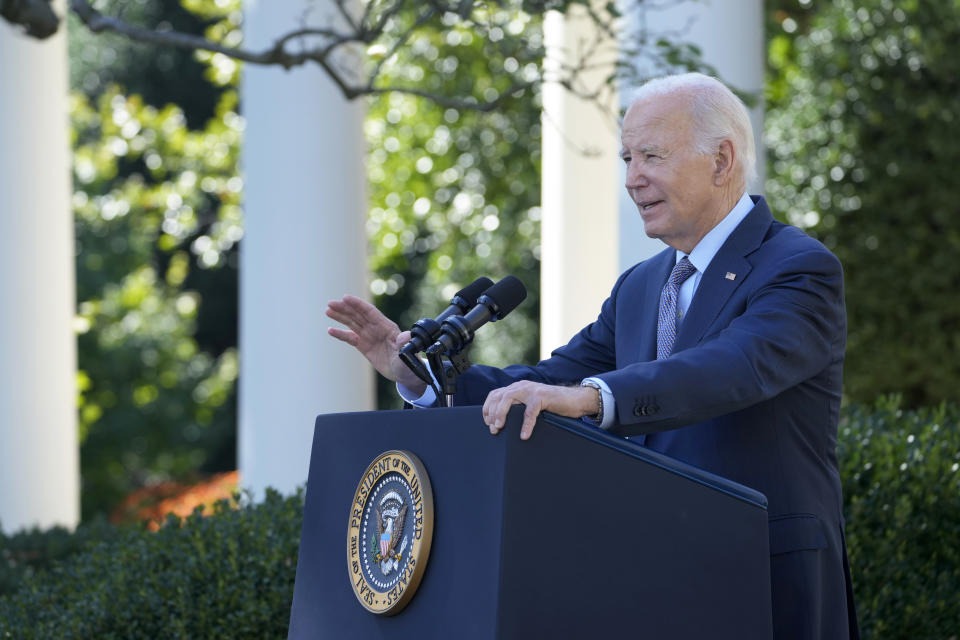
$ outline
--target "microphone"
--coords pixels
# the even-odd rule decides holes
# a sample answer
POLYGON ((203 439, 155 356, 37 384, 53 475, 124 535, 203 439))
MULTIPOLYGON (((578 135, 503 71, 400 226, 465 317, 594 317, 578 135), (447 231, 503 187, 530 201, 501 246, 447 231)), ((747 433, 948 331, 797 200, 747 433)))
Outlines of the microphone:
POLYGON ((440 335, 437 340, 427 351, 428 356, 445 353, 457 353, 472 341, 476 330, 488 322, 494 322, 506 316, 526 298, 527 293, 524 285, 518 278, 508 275, 484 292, 476 302, 476 306, 465 315, 453 315, 443 321, 440 335))
POLYGON ((486 277, 480 277, 463 289, 457 292, 451 300, 450 305, 438 316, 434 319, 423 318, 417 321, 411 329, 412 337, 400 350, 399 357, 420 379, 430 383, 432 379, 423 364, 416 356, 418 352, 422 351, 437 339, 441 332, 443 322, 449 317, 466 313, 475 306, 478 297, 493 284, 492 280, 486 277))
POLYGON ((441 325, 449 317, 466 313, 476 305, 478 297, 493 285, 493 281, 486 277, 480 277, 463 289, 457 292, 451 300, 449 306, 434 319, 423 318, 417 321, 411 329, 412 339, 401 349, 401 353, 412 355, 424 350, 437 339, 441 332, 441 325))

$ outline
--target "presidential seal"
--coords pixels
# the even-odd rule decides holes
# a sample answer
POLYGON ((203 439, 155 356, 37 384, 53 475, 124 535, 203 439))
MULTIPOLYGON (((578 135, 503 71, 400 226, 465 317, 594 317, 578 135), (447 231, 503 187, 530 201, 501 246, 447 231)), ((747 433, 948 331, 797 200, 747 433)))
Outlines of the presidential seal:
POLYGON ((426 471, 418 457, 408 451, 388 451, 377 457, 366 469, 355 492, 350 510, 347 537, 347 553, 349 577, 356 597, 367 610, 380 615, 395 615, 407 605, 416 591, 424 572, 431 547, 433 528, 433 495, 426 471))

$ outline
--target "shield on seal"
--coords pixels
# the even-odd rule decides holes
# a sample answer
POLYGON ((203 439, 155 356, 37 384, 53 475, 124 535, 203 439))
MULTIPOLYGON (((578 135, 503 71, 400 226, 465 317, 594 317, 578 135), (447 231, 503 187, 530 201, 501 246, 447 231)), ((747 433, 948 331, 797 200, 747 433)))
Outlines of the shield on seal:
POLYGON ((391 518, 385 531, 384 530, 380 537, 379 545, 381 558, 382 557, 386 558, 389 552, 392 533, 392 526, 393 522, 391 518))

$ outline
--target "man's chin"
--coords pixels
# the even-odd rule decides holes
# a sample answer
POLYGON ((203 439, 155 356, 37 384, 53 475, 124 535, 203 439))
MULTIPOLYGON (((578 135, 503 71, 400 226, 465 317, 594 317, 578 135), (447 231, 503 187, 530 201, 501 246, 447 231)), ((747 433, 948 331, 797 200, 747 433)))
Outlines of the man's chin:
POLYGON ((658 216, 651 214, 646 215, 641 210, 640 216, 644 226, 644 231, 647 236, 651 238, 660 238, 662 234, 658 224, 658 216))

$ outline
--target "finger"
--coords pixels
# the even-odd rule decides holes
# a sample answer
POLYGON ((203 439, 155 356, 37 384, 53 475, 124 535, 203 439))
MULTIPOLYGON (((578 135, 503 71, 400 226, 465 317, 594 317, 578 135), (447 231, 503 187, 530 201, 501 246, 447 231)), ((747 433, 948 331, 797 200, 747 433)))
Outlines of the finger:
POLYGON ((485 424, 489 426, 489 422, 488 418, 489 412, 489 406, 491 399, 492 391, 486 398, 481 408, 481 415, 483 420, 485 424))
POLYGON ((512 386, 502 389, 491 408, 491 426, 498 431, 504 428, 507 416, 511 407, 515 404, 525 403, 525 394, 523 388, 512 386))
POLYGON ((370 315, 371 309, 376 310, 371 304, 354 296, 346 295, 340 300, 335 300, 328 302, 327 315, 332 318, 349 326, 367 322, 370 315))
POLYGON ((499 433, 505 426, 506 418, 511 406, 517 402, 510 387, 498 390, 491 399, 488 395, 490 401, 487 416, 487 422, 490 428, 492 434, 499 433))
POLYGON ((520 435, 520 440, 528 440, 531 436, 538 416, 540 412, 541 404, 538 398, 531 397, 527 399, 520 435))
POLYGON ((367 301, 353 296, 347 295, 343 299, 349 310, 364 322, 368 324, 387 325, 395 325, 392 321, 387 318, 377 307, 367 301))
POLYGON ((396 335, 395 341, 395 348, 399 351, 406 343, 410 341, 412 337, 412 333, 409 331, 404 331, 396 335))
POLYGON ((482 416, 485 423, 490 430, 491 434, 495 434, 500 430, 494 427, 493 417, 495 413, 495 406, 497 405, 501 390, 498 389, 493 391, 488 394, 486 399, 482 408, 482 416))
POLYGON ((366 313, 372 310, 376 311, 377 309, 373 304, 361 298, 348 294, 347 293, 341 300, 345 306, 358 313, 366 313))
POLYGON ((356 348, 359 342, 359 337, 354 332, 331 327, 327 331, 329 335, 356 348))
POLYGON ((359 317, 347 306, 338 301, 330 301, 325 312, 326 316, 338 322, 347 326, 354 327, 359 324, 359 317))

